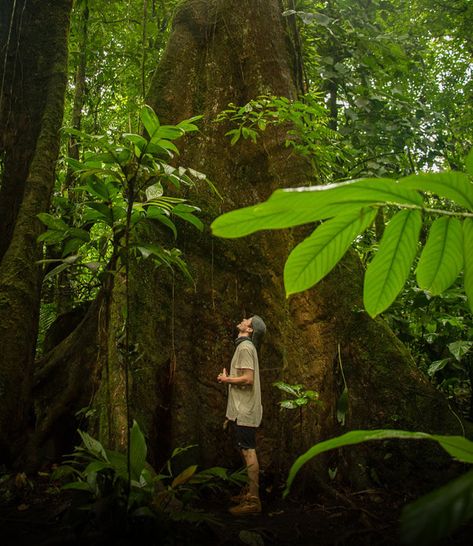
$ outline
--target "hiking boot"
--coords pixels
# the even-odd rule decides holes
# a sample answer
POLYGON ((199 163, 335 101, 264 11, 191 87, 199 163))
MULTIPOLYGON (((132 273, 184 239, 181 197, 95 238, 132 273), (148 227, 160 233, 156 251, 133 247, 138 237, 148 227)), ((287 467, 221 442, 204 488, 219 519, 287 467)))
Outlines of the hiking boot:
POLYGON ((232 503, 239 504, 247 497, 249 492, 249 488, 246 486, 247 487, 243 487, 237 495, 230 496, 230 500, 232 503))
POLYGON ((236 506, 229 509, 229 511, 232 515, 236 516, 257 515, 261 513, 261 503, 259 498, 255 496, 246 495, 240 504, 236 506))

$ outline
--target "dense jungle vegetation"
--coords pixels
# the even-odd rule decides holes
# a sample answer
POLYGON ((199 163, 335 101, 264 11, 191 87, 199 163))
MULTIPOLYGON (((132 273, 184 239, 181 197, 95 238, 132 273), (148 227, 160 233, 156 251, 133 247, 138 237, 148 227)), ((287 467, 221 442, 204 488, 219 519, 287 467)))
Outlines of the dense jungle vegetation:
POLYGON ((473 229, 473 1, 461 0, 2 0, 0 15, 0 383, 0 537, 3 544, 293 544, 467 544, 473 513, 473 229), (226 514, 227 499, 246 481, 239 460, 222 430, 226 394, 214 378, 231 360, 236 322, 257 312, 269 326, 260 354, 264 419, 258 436, 263 514, 249 523, 226 514))

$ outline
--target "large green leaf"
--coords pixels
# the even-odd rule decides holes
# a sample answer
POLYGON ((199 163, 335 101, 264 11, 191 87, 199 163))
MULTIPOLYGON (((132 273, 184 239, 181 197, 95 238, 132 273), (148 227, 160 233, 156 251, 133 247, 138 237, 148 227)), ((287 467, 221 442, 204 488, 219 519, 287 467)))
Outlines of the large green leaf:
POLYGON ((469 351, 473 345, 473 341, 460 340, 456 341, 448 344, 448 348, 450 352, 455 358, 457 361, 461 361, 461 360, 469 351))
POLYGON ((138 481, 146 461, 147 449, 145 438, 136 421, 133 421, 133 425, 131 429, 130 440, 130 462, 132 477, 138 481))
POLYGON ((463 245, 464 267, 464 288, 467 296, 470 309, 473 313, 473 219, 468 218, 463 221, 463 245))
POLYGON ((473 517, 473 470, 450 482, 444 486, 422 497, 404 508, 401 517, 401 543, 410 545, 423 546, 433 544, 446 537, 457 528, 473 517))
POLYGON ((292 395, 296 397, 299 396, 299 393, 301 385, 291 385, 286 383, 282 381, 277 381, 272 384, 272 385, 282 391, 292 395), (295 389, 297 388, 298 390, 295 389))
POLYGON ((84 214, 84 218, 85 222, 94 221, 98 219, 104 220, 108 225, 113 226, 113 220, 112 211, 106 204, 92 201, 85 202, 87 206, 85 209, 84 214), (93 209, 94 213, 89 209, 93 209))
POLYGON ((446 358, 444 359, 438 360, 431 363, 427 371, 428 375, 432 377, 434 374, 441 370, 445 368, 445 367, 451 360, 451 358, 446 358))
POLYGON ((97 440, 92 437, 84 431, 78 430, 80 436, 87 451, 92 454, 99 459, 105 461, 109 461, 107 456, 104 448, 102 444, 97 440))
POLYGON ((96 197, 100 200, 107 201, 113 201, 118 194, 120 190, 118 185, 109 181, 103 180, 97 179, 99 180, 88 181, 86 185, 86 189, 92 196, 96 197))
POLYGON ((162 125, 156 133, 154 134, 153 141, 156 139, 157 142, 159 139, 174 140, 180 138, 184 133, 183 129, 173 125, 162 125))
POLYGON ((57 218, 48 213, 40 213, 36 215, 41 221, 45 225, 50 229, 55 230, 61 232, 68 231, 69 227, 61 218, 57 218))
POLYGON ((453 457, 457 460, 469 464, 473 464, 473 442, 462 436, 434 435, 428 435, 430 439, 437 441, 441 446, 445 450, 453 457))
POLYGON ((395 180, 384 178, 378 179, 362 179, 336 184, 280 190, 275 191, 267 201, 257 205, 240 209, 221 215, 211 225, 213 232, 216 236, 231 238, 241 237, 263 229, 277 229, 290 227, 349 213, 374 204, 399 203, 421 207, 423 203, 422 198, 418 192, 401 187, 395 180))
POLYGON ((197 465, 191 465, 184 470, 175 478, 174 479, 171 485, 172 488, 174 488, 184 484, 188 482, 192 477, 195 473, 197 469, 197 465))
POLYGON ((160 222, 169 228, 173 233, 175 238, 177 238, 177 230, 174 224, 170 218, 164 213, 160 207, 154 206, 149 206, 146 212, 146 217, 152 220, 156 220, 160 222))
POLYGON ((182 121, 175 126, 180 129, 181 129, 187 133, 188 132, 194 132, 199 130, 197 125, 194 124, 195 121, 200 121, 203 117, 203 115, 198 115, 182 121))
POLYGON ((430 173, 413 175, 399 180, 399 184, 407 188, 434 193, 441 197, 445 197, 466 208, 473 211, 473 185, 466 174, 458 172, 444 172, 440 173, 430 173))
POLYGON ((128 472, 127 457, 125 453, 120 453, 113 450, 106 450, 106 454, 109 461, 112 467, 116 473, 119 477, 126 481, 128 480, 128 472))
MULTIPOLYGON (((316 444, 310 448, 306 452, 299 456, 290 468, 283 496, 287 496, 290 490, 292 484, 297 474, 304 465, 316 456, 320 454, 340 447, 358 444, 366 441, 381 440, 392 438, 404 438, 405 431, 385 430, 355 430, 334 438, 316 444)), ((424 433, 406 433, 411 437, 410 435, 415 434, 418 439, 429 437, 424 433)))
POLYGON ((146 130, 151 138, 153 137, 158 130, 160 126, 159 120, 157 116, 151 107, 145 105, 140 111, 140 117, 146 130))
POLYGON ((156 142, 157 145, 166 150, 169 150, 178 154, 179 154, 179 151, 175 144, 171 141, 167 139, 161 139, 156 142))
POLYGON ((85 163, 88 164, 92 164, 92 165, 105 163, 106 164, 112 164, 116 163, 116 155, 110 152, 89 152, 85 154, 85 163))
POLYGON ((94 493, 93 487, 86 482, 82 481, 72 481, 74 482, 69 482, 65 484, 60 488, 63 490, 77 490, 86 491, 90 493, 94 493))
POLYGON ((419 287, 425 290, 429 290, 433 294, 438 295, 453 284, 463 266, 463 234, 461 222, 457 218, 451 217, 442 217, 436 219, 432 224, 426 244, 422 252, 417 269, 416 276, 419 287))
POLYGON ((364 283, 364 305, 367 312, 373 317, 385 310, 394 300, 404 285, 417 251, 417 243, 422 222, 420 210, 403 210, 395 214, 386 227, 378 252, 367 268, 364 283))
MULTIPOLYGON (((148 142, 143 136, 136 134, 131 133, 127 133, 123 135, 124 139, 133 143, 136 147, 139 152, 141 152, 147 148, 148 142)), ((139 153, 136 154, 139 155, 139 153)))
POLYGON ((345 446, 358 444, 366 441, 396 439, 427 439, 437 441, 447 452, 458 460, 465 463, 473 464, 473 442, 463 437, 459 436, 432 435, 421 432, 412 432, 401 430, 378 429, 376 430, 359 430, 351 431, 338 437, 316 444, 296 459, 289 472, 284 493, 284 497, 288 494, 295 477, 304 464, 321 453, 345 446))
POLYGON ((354 239, 361 233, 373 222, 377 212, 377 208, 365 208, 346 215, 336 217, 327 221, 320 226, 307 238, 293 249, 286 262, 284 272, 284 282, 287 295, 299 292, 311 287, 327 275, 343 256, 354 239))
POLYGON ((203 231, 204 225, 202 221, 198 217, 194 215, 194 212, 200 212, 200 208, 182 203, 175 206, 172 210, 172 214, 176 215, 185 221, 193 225, 200 231, 203 231))

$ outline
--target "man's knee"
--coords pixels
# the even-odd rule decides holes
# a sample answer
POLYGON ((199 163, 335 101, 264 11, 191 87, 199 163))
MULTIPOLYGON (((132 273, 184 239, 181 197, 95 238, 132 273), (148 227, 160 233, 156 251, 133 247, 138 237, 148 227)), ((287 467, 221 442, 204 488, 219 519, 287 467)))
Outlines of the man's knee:
POLYGON ((241 449, 242 454, 244 460, 248 467, 249 466, 256 466, 258 463, 257 455, 256 454, 256 450, 252 448, 248 449, 241 449))

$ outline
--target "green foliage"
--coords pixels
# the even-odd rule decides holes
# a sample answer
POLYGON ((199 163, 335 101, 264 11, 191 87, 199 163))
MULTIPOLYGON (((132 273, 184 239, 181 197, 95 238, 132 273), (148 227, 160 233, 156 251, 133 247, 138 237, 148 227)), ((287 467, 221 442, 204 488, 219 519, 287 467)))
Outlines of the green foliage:
POLYGON ((299 384, 291 385, 281 381, 273 382, 273 386, 285 393, 290 395, 291 398, 280 401, 279 404, 281 408, 290 409, 299 409, 307 405, 312 402, 317 402, 319 396, 317 392, 312 390, 306 390, 303 385, 299 384))
MULTIPOLYGON (((447 536, 454 530, 473 517, 473 471, 470 471, 439 489, 424 496, 404 508, 401 518, 401 540, 403 544, 422 545, 432 544, 447 536)), ((355 430, 335 438, 316 444, 302 455, 298 457, 290 469, 285 489, 284 496, 288 494, 295 477, 304 464, 319 454, 344 446, 354 445, 368 441, 395 439, 413 440, 418 439, 425 439, 435 441, 456 460, 473 465, 473 442, 461 436, 434 435, 421 432, 411 432, 400 430, 355 430)))
POLYGON ((473 212, 473 185, 466 174, 452 172, 412 175, 398 180, 386 179, 362 179, 324 186, 277 190, 264 203, 230 212, 219 217, 212 224, 213 234, 223 237, 240 237, 264 229, 284 228, 321 220, 325 220, 313 233, 293 250, 286 263, 284 278, 287 295, 304 290, 317 282, 329 272, 344 254, 350 243, 362 234, 373 220, 379 208, 392 207, 403 209, 394 215, 383 235, 378 252, 367 268, 364 286, 364 305, 369 314, 374 317, 389 307, 398 295, 407 279, 416 254, 422 221, 421 211, 443 216, 433 223, 417 268, 417 279, 420 286, 434 294, 441 293, 454 283, 466 260, 464 287, 472 310, 473 306, 470 265, 471 247, 464 244, 463 233, 467 232, 470 240, 471 217, 473 212), (452 211, 430 208, 431 197, 424 197, 418 190, 432 192, 443 198, 450 199, 457 208, 452 211))
POLYGON ((81 162, 68 157, 69 165, 80 184, 73 191, 81 193, 85 198, 67 204, 71 224, 53 214, 43 213, 38 216, 48 229, 39 238, 40 242, 60 248, 60 258, 42 260, 47 264, 58 264, 46 274, 47 279, 70 268, 86 268, 103 279, 103 275, 112 261, 119 270, 124 261, 125 235, 129 229, 129 247, 136 257, 148 258, 158 265, 178 268, 190 279, 190 274, 178 248, 169 249, 142 239, 140 228, 148 222, 162 226, 177 237, 176 218, 186 222, 202 231, 203 225, 195 214, 200 210, 182 198, 163 195, 166 185, 173 186, 178 190, 193 186, 197 181, 204 180, 210 184, 202 173, 182 167, 173 167, 168 162, 179 152, 173 141, 196 130, 197 117, 185 120, 174 126, 162 125, 152 109, 145 105, 140 113, 148 138, 137 134, 124 133, 115 143, 107 136, 91 136, 77 130, 69 130, 88 147, 81 162))
POLYGON ((332 167, 343 153, 338 143, 337 134, 327 126, 329 118, 320 93, 312 92, 304 95, 298 100, 291 100, 287 98, 268 95, 263 95, 242 106, 237 106, 232 103, 215 118, 218 123, 227 122, 238 127, 229 130, 226 135, 231 137, 231 145, 235 145, 241 138, 256 142, 259 135, 270 127, 282 126, 287 128, 285 146, 293 148, 298 153, 310 159, 316 176, 321 180, 329 180, 332 167))
POLYGON ((63 477, 72 475, 75 479, 64 484, 63 489, 78 490, 87 493, 84 508, 94 511, 99 507, 108 507, 109 513, 117 519, 137 516, 156 518, 164 514, 170 519, 196 522, 208 520, 211 516, 191 508, 192 502, 198 499, 203 488, 217 489, 230 484, 242 484, 243 475, 241 472, 231 473, 220 466, 198 471, 197 465, 190 465, 175 476, 172 463, 178 456, 191 447, 175 449, 164 468, 158 473, 146 462, 147 454, 146 440, 135 420, 130 432, 129 456, 130 460, 130 477, 128 473, 128 461, 127 454, 107 449, 98 441, 85 432, 78 431, 82 440, 82 445, 76 448, 65 465, 59 468, 57 474, 63 477))
POLYGON ((434 384, 445 393, 448 398, 454 400, 461 413, 468 416, 472 415, 471 380, 472 364, 470 346, 470 340, 473 334, 473 317, 469 311, 460 276, 453 286, 435 298, 427 292, 414 285, 413 279, 409 279, 405 288, 389 310, 382 315, 399 339, 408 347, 419 368, 429 376, 434 384))
POLYGON ((296 0, 284 14, 298 27, 302 50, 306 86, 319 85, 324 92, 331 117, 331 127, 339 131, 344 151, 342 160, 333 165, 333 180, 366 176, 401 176, 434 167, 461 169, 464 156, 473 144, 472 113, 471 33, 464 31, 471 20, 471 10, 463 0, 455 0, 455 6, 424 0, 391 0, 387 2, 352 2, 348 0, 332 0, 328 2, 314 2, 310 0, 296 0))
POLYGON ((463 266, 463 249, 462 224, 457 218, 447 217, 436 218, 430 229, 427 241, 420 257, 416 274, 419 287, 435 295, 439 294, 451 286, 458 276, 463 266))
POLYGON ((153 0, 153 2, 134 2, 118 0, 88 0, 87 39, 84 45, 81 40, 85 0, 75 1, 72 16, 69 43, 69 53, 70 83, 65 115, 66 123, 70 124, 72 96, 76 87, 75 77, 83 54, 86 59, 85 73, 86 83, 84 102, 81 114, 81 128, 88 133, 138 131, 138 113, 149 86, 150 80, 165 46, 170 31, 172 18, 178 0, 153 0))
POLYGON ((305 290, 320 280, 330 271, 343 256, 354 239, 368 227, 372 224, 376 215, 376 209, 365 208, 358 211, 337 216, 324 223, 302 242, 293 249, 288 258, 284 270, 284 281, 288 295, 305 290))

